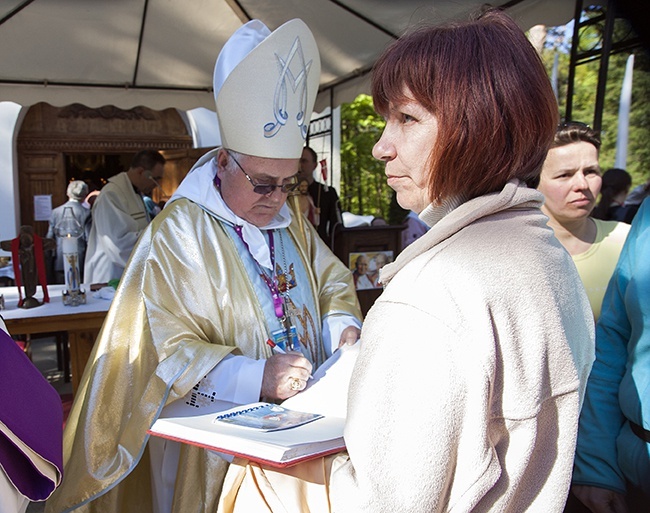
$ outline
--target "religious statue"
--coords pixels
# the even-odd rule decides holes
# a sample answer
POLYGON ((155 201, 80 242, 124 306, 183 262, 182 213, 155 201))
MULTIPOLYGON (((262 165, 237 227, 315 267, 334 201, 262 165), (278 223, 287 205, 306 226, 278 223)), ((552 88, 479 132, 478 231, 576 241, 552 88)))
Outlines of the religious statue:
POLYGON ((19 291, 19 301, 18 306, 24 308, 31 308, 39 306, 43 303, 35 298, 36 289, 39 282, 43 290, 43 302, 49 302, 49 298, 45 273, 44 250, 54 249, 56 245, 54 239, 44 239, 34 233, 32 226, 25 225, 20 227, 19 234, 17 238, 0 242, 0 246, 4 251, 11 251, 16 284, 19 291), (22 289, 24 285, 25 298, 22 297, 22 289))

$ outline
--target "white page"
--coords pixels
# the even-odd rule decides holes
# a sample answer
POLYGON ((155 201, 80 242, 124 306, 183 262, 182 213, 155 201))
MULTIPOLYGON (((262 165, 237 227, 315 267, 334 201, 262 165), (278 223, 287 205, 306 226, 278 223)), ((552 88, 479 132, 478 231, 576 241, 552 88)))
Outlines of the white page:
POLYGON ((350 380, 360 349, 360 341, 351 346, 346 345, 334 352, 332 356, 318 368, 314 375, 314 379, 308 381, 307 388, 298 394, 284 401, 281 405, 294 410, 315 413, 327 416, 345 418, 347 414, 347 399, 350 380))
POLYGON ((51 217, 52 209, 52 195, 34 195, 33 199, 34 203, 34 221, 49 221, 51 217))

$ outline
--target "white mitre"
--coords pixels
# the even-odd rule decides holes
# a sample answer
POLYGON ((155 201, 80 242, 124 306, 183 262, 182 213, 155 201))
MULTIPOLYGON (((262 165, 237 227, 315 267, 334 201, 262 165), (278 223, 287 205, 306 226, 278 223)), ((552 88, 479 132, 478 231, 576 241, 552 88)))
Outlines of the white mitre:
POLYGON ((248 155, 269 158, 295 159, 300 157, 305 141, 320 79, 320 59, 315 39, 306 24, 298 18, 287 22, 272 32, 260 20, 252 20, 238 29, 224 46, 216 62, 213 82, 217 116, 223 147, 248 155))

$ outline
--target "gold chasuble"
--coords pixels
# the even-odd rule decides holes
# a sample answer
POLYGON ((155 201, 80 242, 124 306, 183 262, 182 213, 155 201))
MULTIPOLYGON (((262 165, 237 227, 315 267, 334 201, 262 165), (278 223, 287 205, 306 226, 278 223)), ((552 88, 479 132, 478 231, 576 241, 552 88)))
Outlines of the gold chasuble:
MULTIPOLYGON (((47 504, 46 511, 59 513, 93 500, 78 510, 106 513, 152 513, 152 500, 146 432, 166 405, 185 396, 214 367, 230 352, 256 359, 271 357, 271 349, 265 342, 269 337, 269 329, 255 291, 230 238, 219 220, 198 205, 186 199, 178 199, 162 211, 144 232, 132 255, 87 365, 64 434, 64 481, 47 504)), ((343 313, 361 318, 351 274, 321 241, 315 230, 308 227, 303 236, 294 217, 288 229, 308 275, 300 278, 310 284, 318 311, 310 314, 319 321, 329 315, 343 313)), ((187 513, 215 511, 228 463, 216 454, 196 447, 182 445, 175 490, 174 511, 187 513)), ((319 341, 321 325, 317 322, 319 341)))

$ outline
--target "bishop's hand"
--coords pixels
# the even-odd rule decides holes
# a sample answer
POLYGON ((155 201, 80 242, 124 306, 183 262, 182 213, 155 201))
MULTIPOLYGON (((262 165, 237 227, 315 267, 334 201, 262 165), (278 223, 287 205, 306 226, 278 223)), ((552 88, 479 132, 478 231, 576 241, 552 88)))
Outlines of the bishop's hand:
POLYGON ((353 345, 357 342, 360 337, 361 331, 360 329, 354 326, 349 326, 344 329, 341 335, 338 347, 340 348, 346 345, 353 345))
POLYGON ((267 360, 264 369, 261 391, 260 397, 270 401, 275 400, 283 400, 293 396, 305 388, 307 381, 311 375, 312 365, 301 353, 295 352, 291 352, 286 354, 274 354, 267 360))

